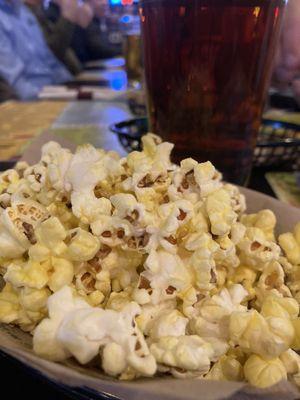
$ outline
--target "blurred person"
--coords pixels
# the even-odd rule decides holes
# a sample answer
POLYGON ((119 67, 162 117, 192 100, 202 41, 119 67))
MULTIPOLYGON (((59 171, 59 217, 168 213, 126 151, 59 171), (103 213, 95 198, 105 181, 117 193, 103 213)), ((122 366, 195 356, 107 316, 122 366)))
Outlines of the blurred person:
POLYGON ((275 69, 275 79, 282 85, 291 85, 298 101, 300 104, 300 0, 289 0, 287 5, 280 42, 279 50, 277 60, 277 65, 275 69))
POLYGON ((83 63, 90 61, 117 56, 121 54, 121 46, 110 42, 111 28, 108 24, 106 17, 108 10, 108 0, 87 0, 92 7, 95 15, 92 21, 86 29, 76 29, 73 40, 72 46, 78 57, 83 63))
MULTIPOLYGON (((108 4, 108 0, 86 0, 84 4, 92 8, 94 16, 90 23, 86 26, 78 24, 75 28, 73 34, 71 45, 77 57, 81 63, 85 63, 89 61, 113 57, 121 54, 122 48, 121 43, 116 44, 109 42, 110 28, 107 24, 106 16, 109 9, 108 4)), ((57 0, 53 0, 50 4, 48 10, 46 11, 49 19, 54 23, 55 23, 59 20, 61 11, 57 0)))
POLYGON ((72 76, 62 63, 57 59, 46 44, 44 36, 36 19, 27 7, 19 0, 0 0, 0 75, 13 89, 21 100, 27 100, 36 98, 41 89, 46 85, 57 84, 70 80, 72 76))
POLYGON ((64 63, 72 74, 77 75, 82 69, 82 65, 74 52, 71 48, 71 44, 76 25, 86 29, 93 17, 93 12, 92 7, 85 3, 79 4, 77 0, 55 0, 55 14, 58 17, 52 22, 48 17, 43 4, 43 0, 25 0, 26 4, 36 16, 42 28, 48 45, 57 58, 64 63))

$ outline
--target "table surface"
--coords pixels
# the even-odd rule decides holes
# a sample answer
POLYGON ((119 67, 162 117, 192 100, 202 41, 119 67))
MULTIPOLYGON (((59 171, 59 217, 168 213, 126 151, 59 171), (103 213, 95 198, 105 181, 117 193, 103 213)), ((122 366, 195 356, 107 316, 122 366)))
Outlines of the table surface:
MULTIPOLYGON (((51 133, 74 143, 90 142, 96 146, 115 150, 125 155, 125 153, 116 136, 109 131, 109 125, 133 117, 125 100, 112 102, 98 101, 77 101, 69 103, 63 102, 38 102, 29 104, 11 103, 0 107, 0 112, 2 116, 2 126, 0 121, 0 155, 1 153, 1 140, 4 141, 6 134, 12 135, 16 130, 12 122, 9 127, 3 118, 3 111, 6 110, 6 115, 12 114, 18 117, 14 123, 19 125, 18 132, 20 132, 22 109, 28 121, 28 112, 33 121, 33 126, 26 139, 37 136, 42 130, 47 128, 51 133)), ((9 358, 0 356, 1 387, 2 393, 8 393, 12 398, 22 396, 31 396, 33 392, 36 397, 45 400, 75 399, 92 399, 93 395, 85 393, 78 394, 56 386, 22 368, 21 364, 9 358)), ((249 187, 271 195, 275 195, 264 178, 264 171, 257 170, 253 172, 249 187)))
POLYGON ((45 102, 29 102, 23 103, 15 101, 12 101, 1 104, 0 109, 0 160, 8 160, 17 156, 21 153, 24 146, 28 141, 37 136, 50 126, 66 107, 67 103, 59 101, 55 102, 43 101, 45 102))

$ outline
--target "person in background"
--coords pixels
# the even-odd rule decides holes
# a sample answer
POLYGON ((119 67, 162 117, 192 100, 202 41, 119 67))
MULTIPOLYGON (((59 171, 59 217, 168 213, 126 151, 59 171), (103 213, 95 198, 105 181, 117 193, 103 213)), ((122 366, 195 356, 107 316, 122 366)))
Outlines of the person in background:
POLYGON ((90 61, 118 56, 122 54, 122 47, 121 43, 113 43, 110 39, 111 36, 116 36, 118 35, 113 33, 113 27, 109 25, 109 21, 106 17, 108 10, 108 0, 87 0, 94 10, 94 17, 91 23, 85 30, 81 29, 76 29, 73 40, 72 46, 78 57, 83 63, 90 61))
MULTIPOLYGON (((79 24, 75 28, 73 34, 71 45, 77 57, 81 63, 85 63, 89 61, 113 57, 121 54, 121 45, 115 45, 109 42, 108 37, 109 33, 109 28, 106 24, 106 16, 108 9, 108 0, 86 0, 83 4, 90 7, 93 11, 94 16, 90 23, 85 27, 79 24)), ((59 5, 57 0, 52 0, 46 12, 48 17, 52 23, 57 23, 61 15, 62 11, 61 7, 59 5)))
POLYGON ((13 89, 21 100, 27 100, 36 98, 44 85, 58 84, 70 80, 72 76, 62 63, 56 58, 47 45, 37 20, 27 7, 19 0, 0 0, 0 77, 6 81, 13 89))
POLYGON ((83 29, 87 27, 93 18, 93 11, 87 2, 79 4, 77 0, 55 0, 53 1, 56 6, 56 17, 54 21, 51 21, 47 16, 42 0, 25 0, 26 4, 36 16, 42 28, 48 45, 57 58, 66 65, 70 72, 76 75, 82 70, 82 64, 70 46, 73 39, 74 32, 77 26, 83 29))
POLYGON ((297 99, 300 105, 300 0, 289 0, 286 11, 282 32, 275 71, 275 79, 282 85, 291 85, 297 99))

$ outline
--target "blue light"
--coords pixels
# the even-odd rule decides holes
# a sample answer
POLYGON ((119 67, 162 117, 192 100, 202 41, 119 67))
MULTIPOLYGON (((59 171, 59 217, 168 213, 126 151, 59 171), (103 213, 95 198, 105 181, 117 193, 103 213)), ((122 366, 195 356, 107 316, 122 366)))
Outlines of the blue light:
POLYGON ((124 15, 120 18, 120 22, 123 23, 125 23, 126 24, 131 22, 132 21, 132 17, 129 15, 124 15))
POLYGON ((127 79, 127 75, 125 71, 121 69, 111 69, 101 73, 101 78, 105 80, 108 84, 111 89, 118 91, 127 89, 127 85, 128 83, 127 79))
POLYGON ((109 0, 111 5, 120 5, 121 4, 121 0, 109 0))
POLYGON ((121 90, 125 90, 127 87, 127 75, 125 71, 120 70, 114 72, 116 73, 112 74, 112 78, 110 82, 110 86, 112 90, 113 89, 117 91, 121 90))

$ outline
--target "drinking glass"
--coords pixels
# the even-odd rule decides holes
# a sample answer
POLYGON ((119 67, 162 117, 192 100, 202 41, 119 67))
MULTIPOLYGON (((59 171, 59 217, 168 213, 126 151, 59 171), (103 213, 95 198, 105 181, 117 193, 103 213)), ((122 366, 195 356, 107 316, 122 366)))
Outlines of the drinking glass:
POLYGON ((269 85, 276 46, 278 39, 285 4, 286 0, 140 0, 140 10, 143 40, 148 112, 151 130, 167 140, 175 143, 174 162, 187 157, 192 157, 199 161, 211 160, 223 174, 224 179, 239 184, 245 184, 249 176, 267 90, 269 85))

